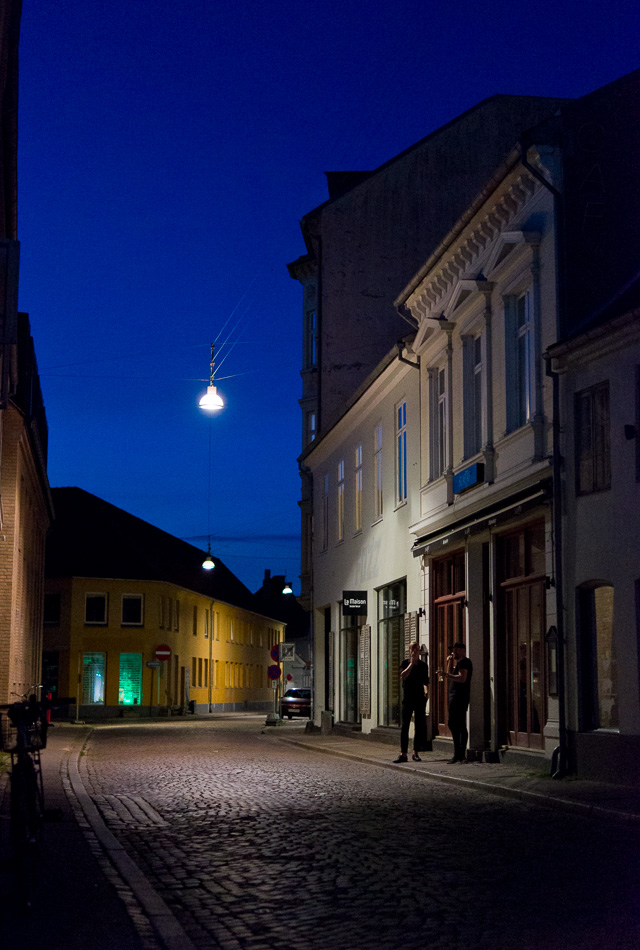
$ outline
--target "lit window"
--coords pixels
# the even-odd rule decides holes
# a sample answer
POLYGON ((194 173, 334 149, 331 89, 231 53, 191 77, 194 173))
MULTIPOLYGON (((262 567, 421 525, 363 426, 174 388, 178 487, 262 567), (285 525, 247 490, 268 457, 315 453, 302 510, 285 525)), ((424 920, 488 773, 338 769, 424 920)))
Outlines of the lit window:
POLYGON ((122 705, 141 705, 141 679, 142 661, 141 654, 137 653, 120 653, 119 686, 118 702, 122 705))
POLYGON ((105 696, 105 653, 84 653, 82 659, 82 704, 103 704, 105 696))

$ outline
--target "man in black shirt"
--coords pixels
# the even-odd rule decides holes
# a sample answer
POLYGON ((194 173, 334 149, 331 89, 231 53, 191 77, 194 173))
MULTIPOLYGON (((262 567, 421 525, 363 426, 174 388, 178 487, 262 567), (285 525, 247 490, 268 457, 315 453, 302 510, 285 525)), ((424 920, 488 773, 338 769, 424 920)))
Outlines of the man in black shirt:
POLYGON ((469 705, 471 680, 474 666, 466 655, 466 648, 463 642, 456 642, 453 647, 452 652, 447 658, 447 667, 444 675, 450 680, 449 691, 449 706, 448 725, 452 735, 454 747, 454 755, 449 764, 464 762, 466 758, 466 748, 468 740, 468 733, 466 725, 467 710, 469 705))
POLYGON ((420 659, 420 646, 419 642, 414 642, 409 647, 410 658, 403 661, 400 667, 400 674, 403 691, 401 737, 401 752, 395 763, 407 762, 410 720, 415 713, 414 753, 412 757, 414 761, 421 761, 419 754, 420 749, 424 747, 426 736, 426 720, 425 713, 429 679, 428 668, 427 664, 420 659))

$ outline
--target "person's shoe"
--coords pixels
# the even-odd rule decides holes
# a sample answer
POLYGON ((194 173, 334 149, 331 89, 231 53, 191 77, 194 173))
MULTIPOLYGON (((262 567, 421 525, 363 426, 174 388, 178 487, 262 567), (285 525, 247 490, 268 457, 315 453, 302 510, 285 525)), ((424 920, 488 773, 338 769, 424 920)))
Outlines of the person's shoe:
POLYGON ((401 763, 406 763, 407 761, 407 755, 402 753, 401 753, 397 759, 393 760, 395 765, 396 764, 401 763))
POLYGON ((419 762, 423 761, 417 752, 412 753, 412 757, 413 761, 419 762))
POLYGON ((447 764, 454 764, 459 762, 460 760, 456 757, 455 756, 449 760, 447 760, 447 764))

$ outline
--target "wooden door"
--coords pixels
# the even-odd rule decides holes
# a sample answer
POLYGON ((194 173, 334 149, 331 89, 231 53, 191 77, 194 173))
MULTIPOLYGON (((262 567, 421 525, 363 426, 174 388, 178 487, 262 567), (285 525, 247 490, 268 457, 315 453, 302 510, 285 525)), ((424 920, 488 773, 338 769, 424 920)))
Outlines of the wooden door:
POLYGON ((516 584, 505 588, 503 596, 503 615, 502 620, 506 667, 506 693, 504 705, 506 709, 508 740, 511 745, 529 748, 543 748, 543 730, 546 719, 546 681, 544 655, 544 637, 543 624, 545 613, 545 584, 539 580, 533 582, 516 584))

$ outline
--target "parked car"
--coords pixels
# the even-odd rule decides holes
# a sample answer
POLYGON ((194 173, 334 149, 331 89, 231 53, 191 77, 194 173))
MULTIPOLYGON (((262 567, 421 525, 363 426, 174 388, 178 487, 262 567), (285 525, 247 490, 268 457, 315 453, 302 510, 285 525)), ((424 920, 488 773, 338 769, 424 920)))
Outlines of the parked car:
POLYGON ((280 702, 280 714, 283 719, 286 716, 289 720, 295 715, 311 718, 311 690, 308 688, 288 688, 280 702))

